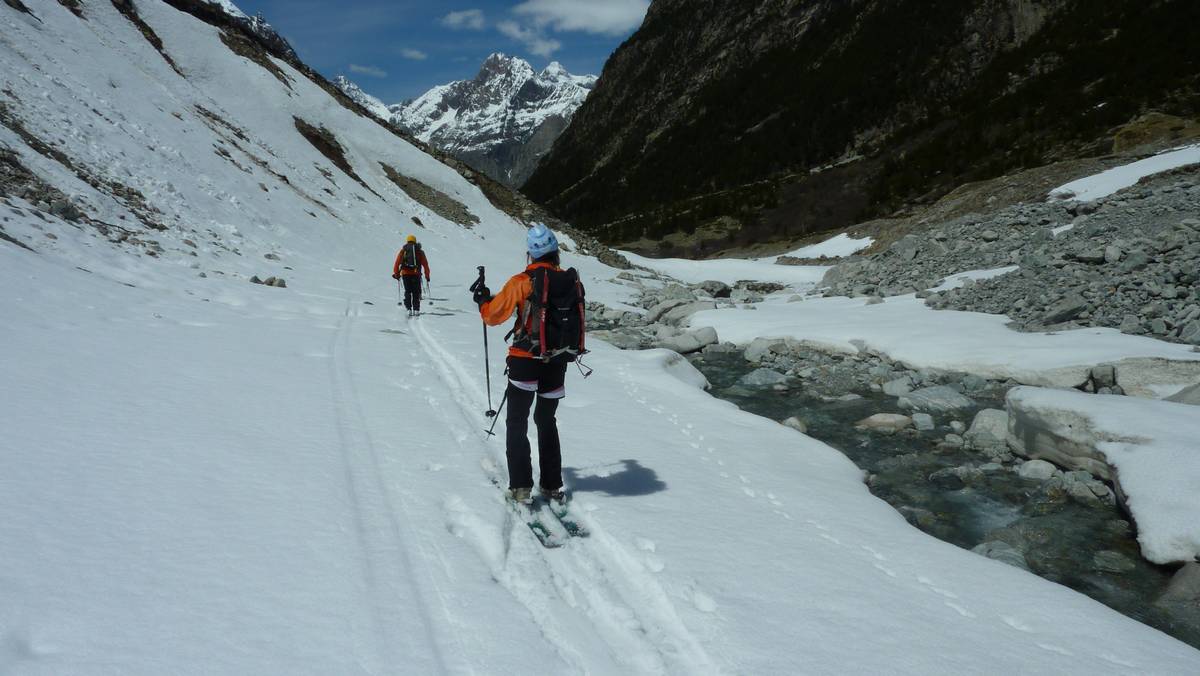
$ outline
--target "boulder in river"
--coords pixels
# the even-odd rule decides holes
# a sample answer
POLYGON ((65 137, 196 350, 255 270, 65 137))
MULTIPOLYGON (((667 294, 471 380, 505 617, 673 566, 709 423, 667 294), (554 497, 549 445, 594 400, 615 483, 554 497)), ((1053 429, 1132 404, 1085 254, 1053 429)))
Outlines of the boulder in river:
POLYGON ((783 374, 773 370, 765 368, 759 368, 742 377, 738 382, 742 385, 753 387, 767 387, 785 384, 789 379, 783 374))
POLYGON ((1024 555, 1017 549, 1004 541, 988 541, 974 547, 972 551, 994 560, 1028 571, 1030 569, 1024 555))
POLYGON ((1039 459, 1033 459, 1022 464, 1018 470, 1019 475, 1023 478, 1042 481, 1050 479, 1058 469, 1052 463, 1039 459))
POLYGON ((892 434, 912 426, 913 422, 911 417, 902 414, 884 413, 879 413, 871 416, 856 423, 856 427, 880 432, 888 434, 892 434))
POLYGON ((920 389, 906 394, 900 397, 898 404, 902 408, 933 413, 944 413, 969 408, 975 404, 972 400, 949 386, 940 385, 920 389))
POLYGON ((997 409, 985 409, 976 414, 970 428, 964 435, 967 445, 971 448, 983 450, 1003 449, 1006 445, 1008 430, 1008 411, 997 409))

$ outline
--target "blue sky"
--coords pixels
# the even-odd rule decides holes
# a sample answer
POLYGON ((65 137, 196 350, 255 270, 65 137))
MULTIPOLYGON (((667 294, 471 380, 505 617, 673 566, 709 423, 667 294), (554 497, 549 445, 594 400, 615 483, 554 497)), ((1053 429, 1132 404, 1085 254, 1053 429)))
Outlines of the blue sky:
POLYGON ((410 0, 233 0, 247 15, 261 12, 293 46, 304 61, 328 77, 344 74, 388 105, 417 96, 436 84, 473 77, 484 59, 493 51, 522 56, 539 69, 556 59, 574 74, 598 74, 610 53, 639 26, 650 0, 410 0))

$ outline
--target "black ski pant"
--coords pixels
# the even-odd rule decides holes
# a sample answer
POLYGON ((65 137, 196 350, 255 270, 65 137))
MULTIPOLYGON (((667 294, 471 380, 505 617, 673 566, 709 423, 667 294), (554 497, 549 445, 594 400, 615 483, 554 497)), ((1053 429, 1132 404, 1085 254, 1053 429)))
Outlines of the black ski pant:
POLYGON ((531 407, 537 433, 541 488, 545 490, 557 490, 563 486, 561 450, 556 418, 559 400, 564 394, 566 363, 549 364, 533 359, 510 357, 508 361, 510 378, 506 393, 508 404, 506 423, 506 450, 510 488, 533 488, 531 449, 528 437, 528 419, 531 407))
POLYGON ((401 277, 404 287, 404 305, 406 309, 416 312, 420 312, 421 294, 421 276, 418 274, 414 275, 405 275, 401 277))

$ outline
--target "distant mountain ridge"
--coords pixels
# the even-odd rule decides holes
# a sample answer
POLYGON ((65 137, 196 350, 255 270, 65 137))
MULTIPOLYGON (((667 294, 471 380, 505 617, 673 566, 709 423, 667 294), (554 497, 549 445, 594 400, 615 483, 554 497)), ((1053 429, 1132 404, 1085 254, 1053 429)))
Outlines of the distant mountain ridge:
POLYGON ((524 183, 542 157, 550 148, 595 86, 598 76, 570 74, 559 62, 552 62, 539 73, 524 59, 495 53, 485 60, 475 78, 437 86, 412 101, 390 106, 391 121, 421 140, 461 160, 504 184, 515 187, 524 183))

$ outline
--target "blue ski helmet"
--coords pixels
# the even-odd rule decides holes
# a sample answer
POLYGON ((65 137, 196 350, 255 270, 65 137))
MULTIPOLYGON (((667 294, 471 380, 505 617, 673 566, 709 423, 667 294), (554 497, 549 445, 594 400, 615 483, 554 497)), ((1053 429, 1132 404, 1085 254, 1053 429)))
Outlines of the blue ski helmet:
POLYGON ((535 223, 528 229, 527 236, 527 248, 530 256, 535 259, 540 258, 545 255, 558 250, 558 244, 557 239, 553 232, 543 224, 539 223, 535 223))

